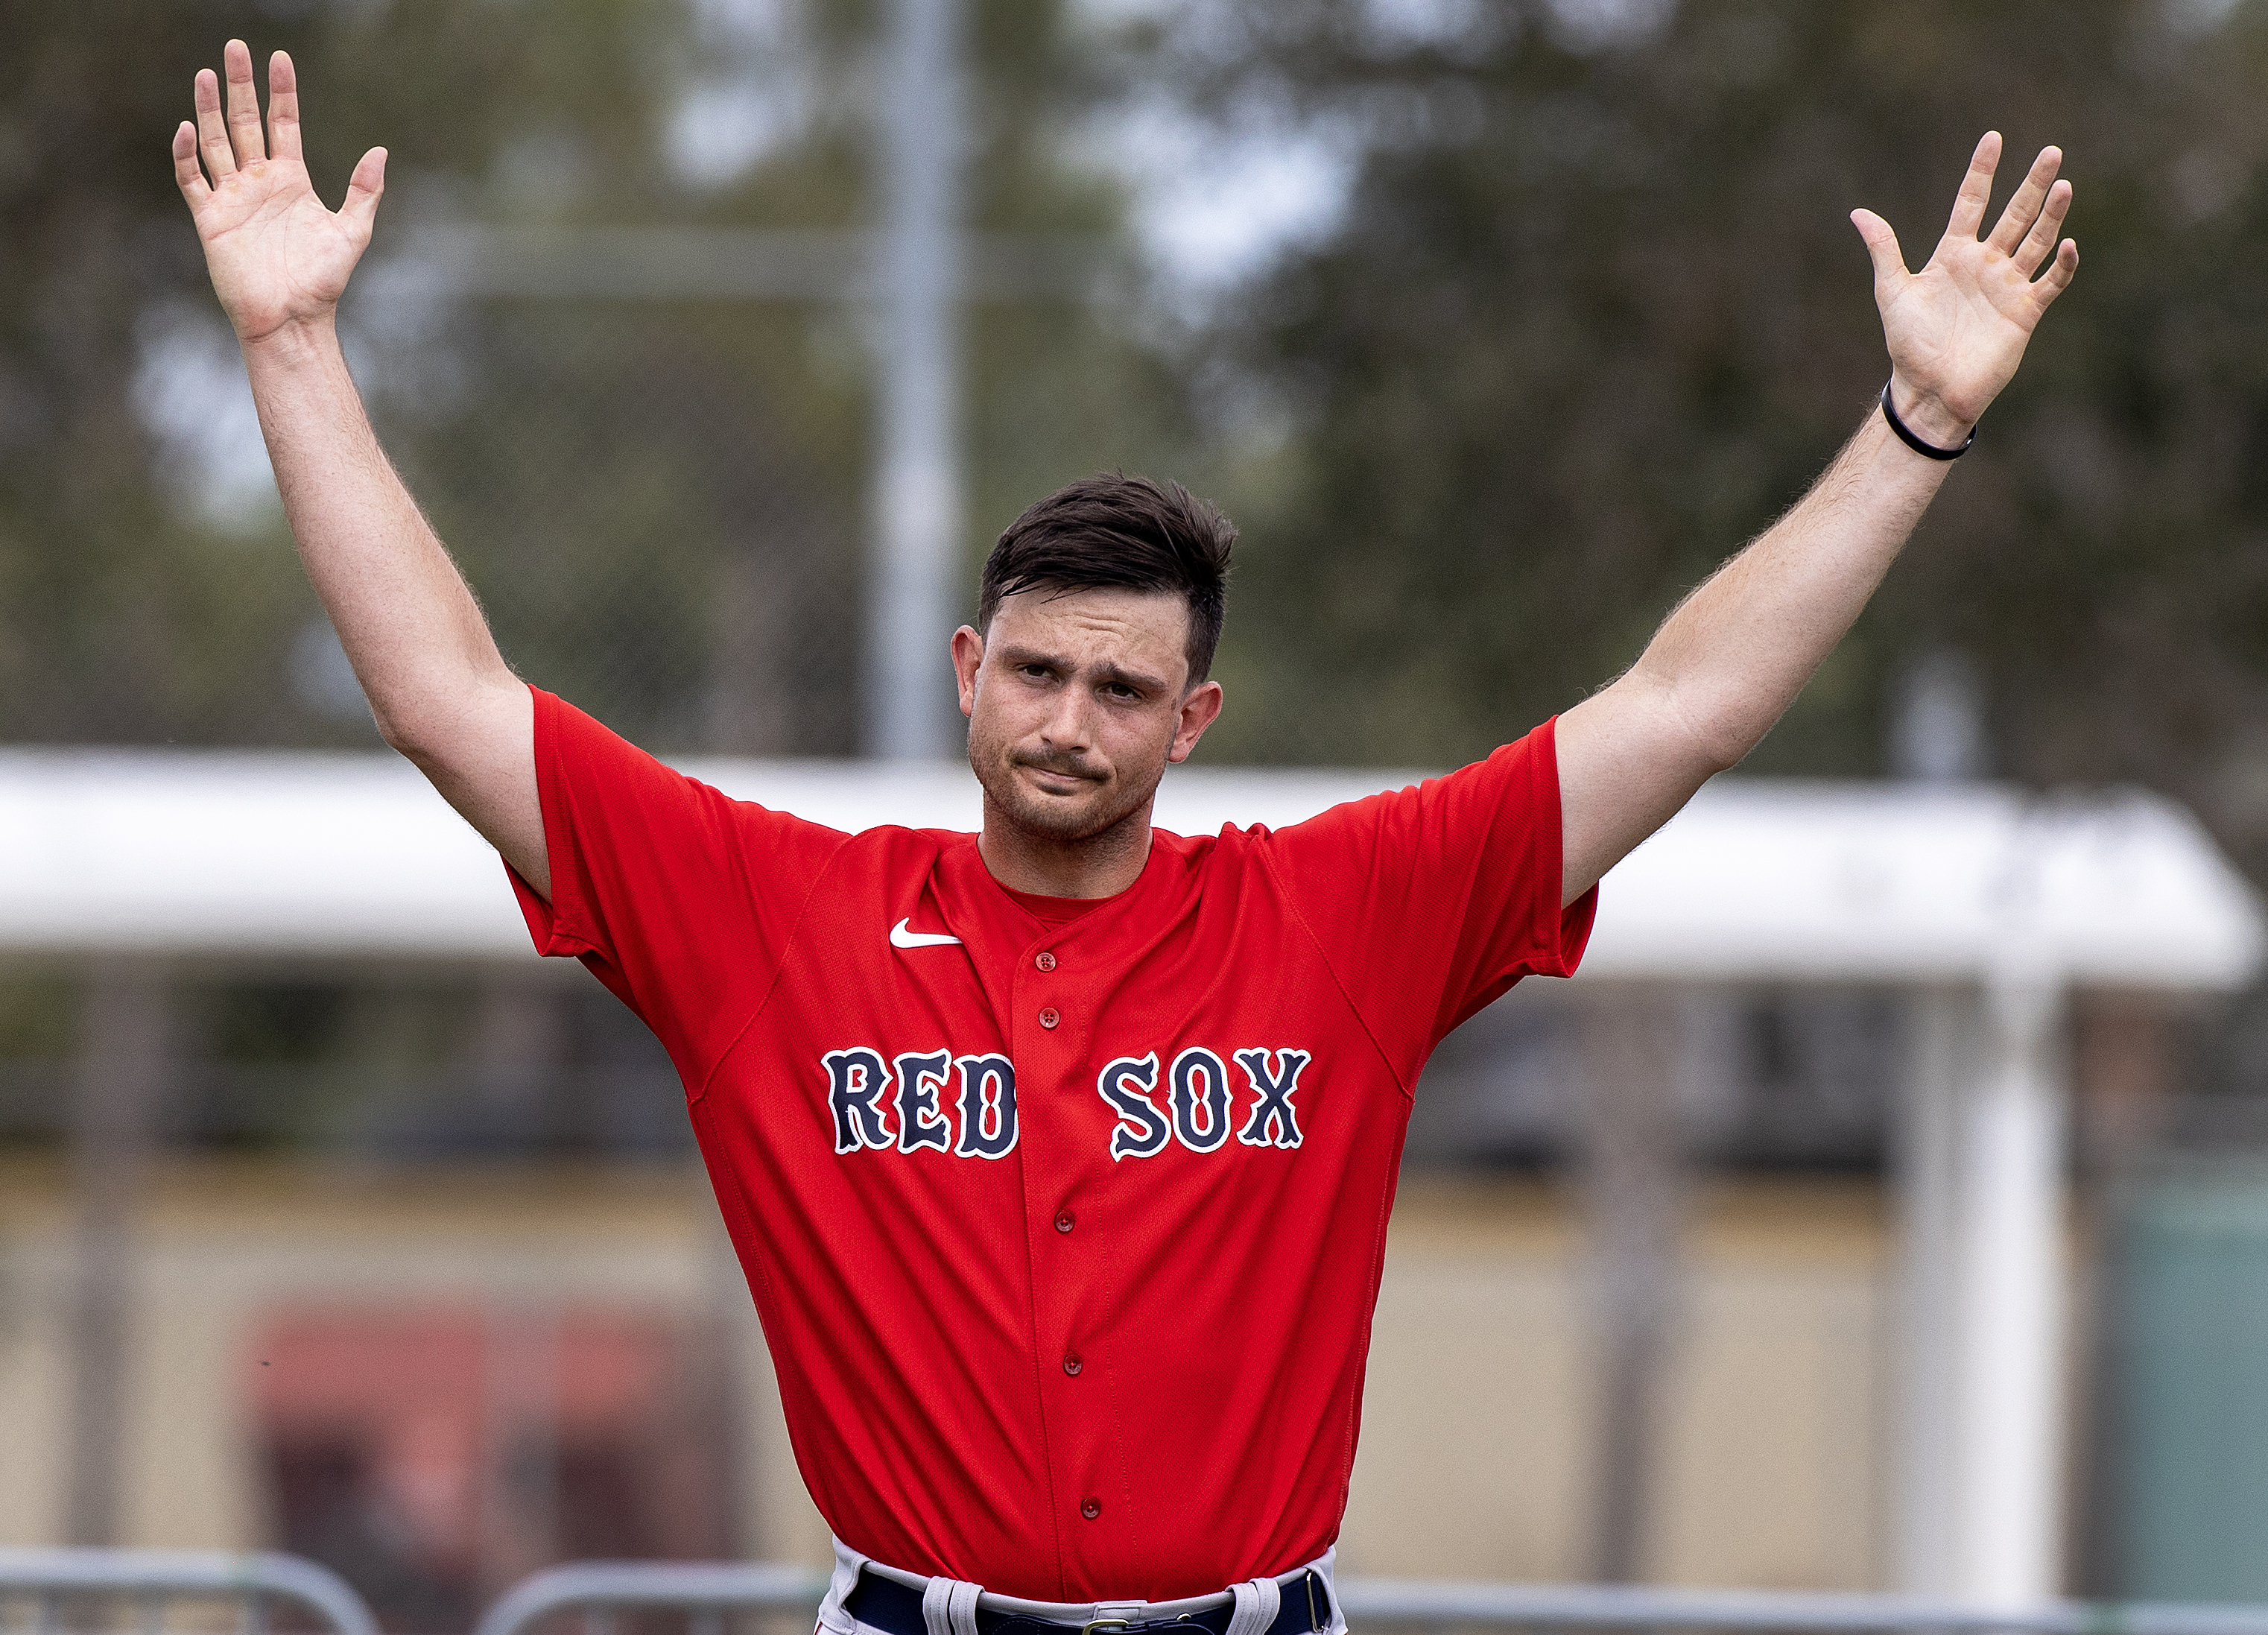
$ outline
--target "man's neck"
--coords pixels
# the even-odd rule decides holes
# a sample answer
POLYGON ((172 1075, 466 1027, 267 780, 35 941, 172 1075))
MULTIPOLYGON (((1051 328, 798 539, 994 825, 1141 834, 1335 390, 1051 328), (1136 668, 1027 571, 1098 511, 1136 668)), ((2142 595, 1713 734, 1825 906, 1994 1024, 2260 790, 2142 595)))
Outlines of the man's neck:
POLYGON ((1152 840, 1150 800, 1106 831, 1078 840, 1062 840, 1030 833, 1013 825, 987 797, 978 849, 990 875, 1005 887, 1035 895, 1096 899, 1116 895, 1134 885, 1146 864, 1152 840))

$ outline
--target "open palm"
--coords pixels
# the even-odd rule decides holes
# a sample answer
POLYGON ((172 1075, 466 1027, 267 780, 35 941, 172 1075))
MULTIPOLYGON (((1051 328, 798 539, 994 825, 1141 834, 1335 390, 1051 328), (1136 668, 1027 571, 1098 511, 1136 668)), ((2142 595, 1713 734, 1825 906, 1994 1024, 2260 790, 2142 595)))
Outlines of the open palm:
POLYGON ((215 289, 240 340, 256 342, 294 323, 329 316, 370 239, 377 202, 382 191, 386 151, 374 148, 358 161, 340 211, 326 210, 314 191, 302 157, 295 74, 289 56, 279 50, 269 62, 269 114, 264 137, 248 48, 233 40, 225 46, 226 111, 224 117, 220 86, 210 70, 198 71, 195 92, 196 120, 181 123, 172 143, 176 179, 192 211, 215 289))
POLYGON ((2002 139, 1996 131, 1981 139, 1960 189, 1945 233, 1923 270, 1908 272, 1889 224, 1868 210, 1852 215, 1874 261, 1875 292, 1896 380, 1941 438, 1975 422, 2014 374, 2034 328, 2048 306, 2072 281, 2079 260, 2075 243, 2057 237, 2072 202, 2072 184, 2056 179, 2062 154, 2054 147, 2043 148, 1989 237, 1978 238, 2000 154, 2002 139))

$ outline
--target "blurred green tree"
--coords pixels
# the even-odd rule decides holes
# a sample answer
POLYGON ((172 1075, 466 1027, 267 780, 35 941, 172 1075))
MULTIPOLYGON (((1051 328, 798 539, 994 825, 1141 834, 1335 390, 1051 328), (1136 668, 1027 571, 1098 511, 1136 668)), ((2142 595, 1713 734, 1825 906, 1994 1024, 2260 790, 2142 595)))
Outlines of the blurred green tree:
POLYGON ((229 410, 222 391, 181 399, 226 380, 231 352, 161 149, 188 106, 191 77, 232 34, 293 52, 309 90, 308 157, 319 185, 336 192, 361 148, 383 138, 412 198, 431 178, 478 179, 522 132, 567 108, 616 137, 654 119, 659 75, 636 71, 659 7, 591 0, 551 9, 541 31, 508 8, 423 0, 357 7, 94 0, 85 5, 0 7, 0 49, 19 69, 0 105, 0 247, 9 268, 0 306, 0 731, 13 739, 107 741, 289 741, 339 735, 292 684, 297 639, 314 608, 269 511, 217 521, 195 499, 195 450, 169 447, 160 431, 210 430, 229 410))
POLYGON ((1864 414, 1885 370, 1864 251, 1845 217, 1860 203, 1889 217, 1913 266, 1931 253, 1971 144, 1989 127, 2009 137, 2002 198, 2038 144, 2066 148, 2082 269, 1867 619, 1754 760, 1752 770, 1864 773, 1881 770, 1888 704, 1902 667, 1933 649, 1963 652, 1984 674, 1998 770, 2039 783, 2138 779, 2191 799, 2259 873, 2268 858, 2268 189, 2262 176, 2268 8, 2124 3, 1812 6, 1788 0, 1690 0, 1672 7, 1203 0, 1159 33, 1152 66, 1225 122, 1269 109, 1359 147, 1344 219, 1218 318, 1211 353, 1280 424, 1222 485, 1248 533, 1223 672, 1238 703, 1219 728, 1218 755, 1445 763, 1476 754, 1620 672, 1675 599, 1793 500, 1864 414))
MULTIPOLYGON (((228 389, 236 367, 165 158, 194 74, 232 33, 298 60, 315 180, 334 197, 364 147, 389 146, 389 197, 345 314, 351 353, 387 445, 466 568, 515 664, 656 748, 836 753, 855 748, 870 365, 861 314, 842 304, 506 298, 375 276, 432 224, 853 227, 867 223, 879 7, 687 0, 571 0, 533 13, 479 0, 95 2, 81 7, 0 6, 0 46, 22 70, 0 101, 0 735, 41 741, 371 742, 369 729, 291 555, 257 460, 244 468, 245 406, 228 389)), ((1036 491, 1104 464, 1154 462, 1184 446, 1171 378, 1098 308, 1072 299, 970 312, 970 552, 1036 491)), ((987 0, 971 5, 974 226, 1116 235, 1125 202, 1054 141, 1102 91, 1060 0, 987 0)))

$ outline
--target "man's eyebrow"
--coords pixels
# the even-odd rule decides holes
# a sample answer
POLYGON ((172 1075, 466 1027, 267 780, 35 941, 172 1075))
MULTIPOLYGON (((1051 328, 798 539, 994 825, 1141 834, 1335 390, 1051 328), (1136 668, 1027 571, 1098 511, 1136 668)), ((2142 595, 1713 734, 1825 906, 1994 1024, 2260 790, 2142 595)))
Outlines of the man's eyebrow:
POLYGON ((1002 663, 1012 666, 1036 664, 1060 669, 1069 667, 1067 661, 1058 655, 1020 645, 1001 643, 995 651, 1002 663))
POLYGON ((1102 679, 1122 684, 1138 691, 1164 692, 1167 685, 1164 679, 1147 673, 1125 669, 1115 665, 1105 664, 1095 667, 1092 674, 1102 679))
POLYGON ((1072 672, 1153 693, 1163 692, 1168 685, 1164 677, 1107 663, 1084 670, 1062 656, 1017 644, 1005 644, 998 649, 1001 662, 1011 667, 1036 664, 1061 671, 1072 672))

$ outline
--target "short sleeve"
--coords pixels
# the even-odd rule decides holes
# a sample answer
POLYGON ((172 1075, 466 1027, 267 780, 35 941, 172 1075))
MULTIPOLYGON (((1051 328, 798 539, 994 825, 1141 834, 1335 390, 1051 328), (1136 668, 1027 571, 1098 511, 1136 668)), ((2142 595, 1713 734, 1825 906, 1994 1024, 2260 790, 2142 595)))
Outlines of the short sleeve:
POLYGON ((579 958, 658 1034, 694 1094, 763 998, 812 889, 844 835, 726 795, 673 770, 551 694, 534 689, 534 753, 552 889, 548 902, 507 868, 538 952, 579 958))
POLYGON ((1478 762, 1419 785, 1343 805, 1271 836, 1266 849, 1286 897, 1320 944, 1326 961, 1408 1086, 1440 1038, 1528 975, 1572 976, 1581 957, 1596 906, 1596 887, 1563 910, 1562 828, 1553 720, 1478 762))

